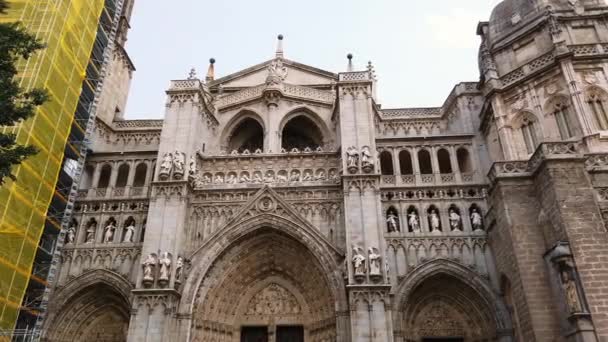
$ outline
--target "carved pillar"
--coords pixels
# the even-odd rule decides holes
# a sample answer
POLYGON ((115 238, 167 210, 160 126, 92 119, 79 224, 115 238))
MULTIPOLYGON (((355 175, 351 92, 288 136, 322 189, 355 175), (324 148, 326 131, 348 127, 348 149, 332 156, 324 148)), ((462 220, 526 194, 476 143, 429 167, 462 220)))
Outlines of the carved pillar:
POLYGON ((584 95, 581 89, 579 89, 579 83, 577 80, 576 73, 570 60, 563 59, 560 64, 565 80, 569 86, 568 89, 573 105, 577 120, 581 128, 583 137, 591 134, 596 130, 594 121, 585 104, 585 100, 584 95))
POLYGON ((421 185, 422 183, 421 173, 419 160, 418 157, 418 153, 420 149, 419 147, 413 147, 411 150, 412 164, 416 182, 416 184, 421 185))
POLYGON ((431 146, 429 150, 430 150, 431 156, 432 170, 435 182, 435 184, 440 184, 441 182, 441 177, 438 158, 437 154, 438 150, 439 149, 435 146, 431 146))
POLYGON ((95 194, 98 187, 99 179, 100 179, 102 163, 96 163, 91 184, 91 188, 89 189, 88 194, 89 197, 93 197, 95 194))
POLYGON ((396 179, 396 184, 401 184, 402 182, 400 164, 398 156, 400 151, 401 150, 394 148, 396 149, 392 149, 392 159, 393 165, 394 175, 396 179))
POLYGON ((136 171, 136 165, 137 167, 136 161, 129 161, 129 172, 126 186, 125 193, 126 196, 130 195, 131 188, 133 187, 133 184, 136 171))
POLYGON ((111 174, 105 198, 109 199, 113 198, 113 191, 116 186, 116 182, 120 163, 118 162, 114 162, 113 161, 112 166, 111 174))
POLYGON ((455 181, 458 183, 462 183, 462 176, 457 157, 456 149, 455 146, 451 145, 449 146, 450 160, 452 166, 452 170, 455 176, 455 181))

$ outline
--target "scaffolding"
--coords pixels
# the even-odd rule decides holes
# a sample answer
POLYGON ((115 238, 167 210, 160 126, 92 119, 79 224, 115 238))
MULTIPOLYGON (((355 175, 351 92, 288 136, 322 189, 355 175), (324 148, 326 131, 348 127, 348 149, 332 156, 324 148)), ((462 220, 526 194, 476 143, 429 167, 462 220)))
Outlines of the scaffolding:
MULTIPOLYGON (((36 253, 40 250, 48 252, 55 249, 55 241, 40 240, 47 220, 47 211, 56 192, 56 185, 63 163, 66 144, 74 128, 74 119, 89 65, 89 58, 93 50, 104 5, 104 0, 9 0, 8 14, 0 17, 0 22, 21 21, 26 28, 47 46, 27 60, 19 61, 20 85, 23 89, 44 88, 49 92, 50 100, 38 108, 34 117, 14 127, 4 127, 4 131, 16 134, 18 143, 35 145, 40 152, 12 170, 18 180, 7 182, 0 190, 0 341, 9 341, 11 336, 18 340, 26 341, 36 335, 35 330, 25 329, 13 330, 23 302, 26 289, 31 278, 46 286, 46 277, 38 277, 32 270, 41 275, 53 272, 52 264, 34 264, 36 253)), ((52 229, 61 232, 60 220, 50 220, 52 229)), ((35 300, 29 297, 26 302, 35 300)))

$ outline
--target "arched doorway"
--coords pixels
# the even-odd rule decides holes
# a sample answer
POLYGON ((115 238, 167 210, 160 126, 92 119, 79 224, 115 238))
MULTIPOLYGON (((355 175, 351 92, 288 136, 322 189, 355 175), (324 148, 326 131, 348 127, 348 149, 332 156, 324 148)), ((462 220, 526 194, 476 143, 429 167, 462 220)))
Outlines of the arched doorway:
POLYGON ((260 228, 234 241, 213 263, 203 278, 198 288, 192 314, 192 341, 294 342, 305 341, 335 341, 337 333, 336 310, 336 299, 329 280, 331 276, 325 273, 318 257, 303 244, 291 236, 273 228, 260 228))
POLYGON ((50 307, 52 315, 49 317, 44 341, 55 342, 88 342, 92 341, 105 342, 125 342, 127 337, 131 306, 128 298, 131 288, 128 282, 119 276, 111 272, 101 271, 94 271, 70 282, 56 294, 50 307))
POLYGON ((421 266, 408 276, 400 285, 397 291, 398 312, 395 327, 404 337, 403 341, 412 342, 466 342, 499 341, 503 342, 512 341, 511 322, 506 309, 500 298, 491 289, 489 283, 474 272, 455 262, 440 259, 421 266))

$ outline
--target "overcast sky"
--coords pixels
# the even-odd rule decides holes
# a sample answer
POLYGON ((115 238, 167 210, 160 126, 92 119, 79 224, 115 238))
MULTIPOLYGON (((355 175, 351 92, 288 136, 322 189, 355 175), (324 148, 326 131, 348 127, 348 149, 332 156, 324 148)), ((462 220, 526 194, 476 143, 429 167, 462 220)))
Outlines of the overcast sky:
POLYGON ((492 9, 499 0, 420 0, 322 0, 228 0, 136 0, 127 49, 136 66, 126 115, 128 119, 162 118, 164 114, 165 91, 171 79, 184 79, 193 66, 203 78, 211 56, 216 59, 216 78, 272 58, 274 53, 277 34, 284 34, 285 58, 333 72, 346 71, 346 53, 354 53, 355 68, 364 69, 369 59, 374 63, 379 81, 378 96, 384 108, 427 106, 440 106, 457 82, 478 80, 477 57, 479 38, 476 34, 477 22, 488 20, 492 9))

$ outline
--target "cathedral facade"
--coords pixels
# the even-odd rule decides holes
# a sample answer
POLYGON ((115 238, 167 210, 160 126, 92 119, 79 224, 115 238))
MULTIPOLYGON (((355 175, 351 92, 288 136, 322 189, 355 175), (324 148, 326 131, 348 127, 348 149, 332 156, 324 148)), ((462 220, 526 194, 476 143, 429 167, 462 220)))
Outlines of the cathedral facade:
POLYGON ((329 72, 287 59, 283 52, 281 35, 273 59, 226 76, 216 78, 213 59, 203 80, 193 72, 187 78, 170 82, 163 120, 123 120, 122 115, 132 66, 122 49, 112 64, 111 82, 100 103, 101 111, 71 224, 62 247, 58 280, 53 290, 43 338, 47 341, 363 342, 500 341, 608 341, 608 175, 608 7, 600 0, 505 0, 494 9, 490 21, 478 25, 480 81, 458 83, 441 107, 386 109, 376 101, 378 83, 372 63, 359 71, 349 54, 345 71, 329 72))

